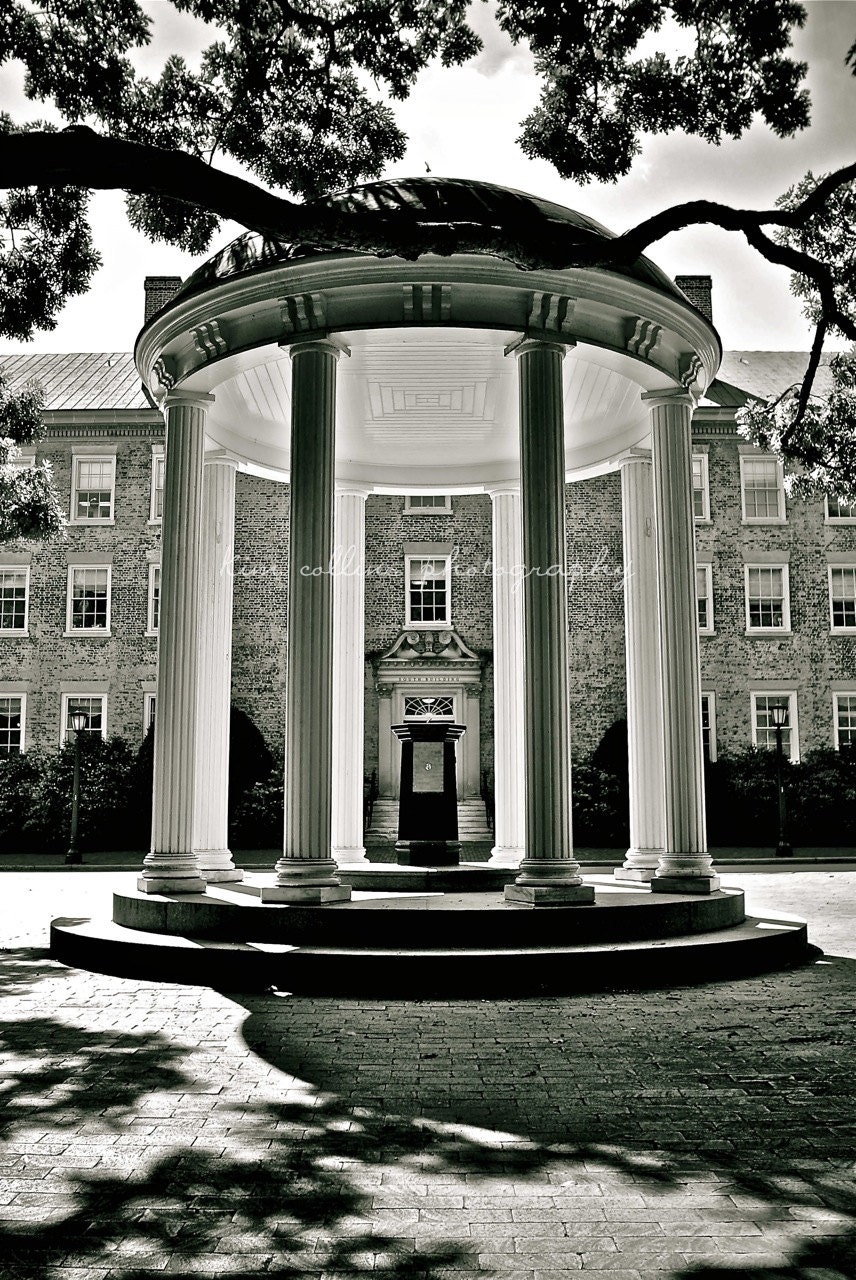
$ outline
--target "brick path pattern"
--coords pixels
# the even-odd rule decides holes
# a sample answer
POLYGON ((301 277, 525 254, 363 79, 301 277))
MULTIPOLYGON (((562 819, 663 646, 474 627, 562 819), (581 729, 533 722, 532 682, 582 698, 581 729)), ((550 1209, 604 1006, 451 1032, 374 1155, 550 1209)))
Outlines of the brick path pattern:
MULTIPOLYGON (((8 877, 2 1028, 2 1147, 0 1177, 0 1275, 5 1280, 138 1280, 151 1276, 303 1277, 546 1280, 569 1272, 604 1271, 614 1280, 734 1280, 851 1280, 856 1273, 856 1109, 856 947, 840 946, 815 963, 788 973, 695 988, 509 1001, 363 1002, 269 994, 242 996, 189 987, 138 983, 65 969, 49 960, 25 917, 43 895, 8 877)), ((781 896, 831 902, 838 939, 853 927, 855 873, 781 880, 781 896)), ((67 899, 75 907, 85 880, 77 878, 67 899)))

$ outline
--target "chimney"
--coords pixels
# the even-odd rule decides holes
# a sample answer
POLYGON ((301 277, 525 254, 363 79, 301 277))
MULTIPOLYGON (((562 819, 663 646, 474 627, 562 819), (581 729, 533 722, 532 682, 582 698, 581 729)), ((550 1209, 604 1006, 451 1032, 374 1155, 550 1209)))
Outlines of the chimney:
POLYGON ((147 276, 144 281, 145 297, 145 308, 144 323, 148 322, 151 317, 162 308, 167 305, 182 284, 182 278, 174 276, 147 276))
POLYGON ((691 303, 712 323, 712 277, 708 275, 676 275, 675 283, 686 295, 691 303))

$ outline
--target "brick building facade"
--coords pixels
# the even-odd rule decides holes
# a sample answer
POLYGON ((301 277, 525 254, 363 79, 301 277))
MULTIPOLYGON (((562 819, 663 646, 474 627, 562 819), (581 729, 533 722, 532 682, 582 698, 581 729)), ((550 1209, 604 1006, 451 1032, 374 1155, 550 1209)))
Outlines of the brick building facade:
MULTIPOLYGON (((47 391, 47 434, 38 451, 50 460, 70 518, 66 539, 50 544, 17 544, 0 547, 0 751, 59 744, 73 706, 84 705, 94 730, 140 741, 152 713, 156 677, 159 486, 162 482, 163 419, 142 394, 129 355, 7 357, 3 367, 13 383, 37 376, 47 391)), ((779 466, 741 441, 733 421, 743 388, 761 393, 798 375, 798 357, 782 353, 737 353, 726 357, 722 376, 695 413, 694 437, 702 679, 707 740, 711 752, 768 744, 769 703, 790 699, 792 755, 856 740, 856 509, 786 500, 779 466)), ((491 498, 475 493, 452 496, 447 510, 411 509, 404 496, 370 495, 366 505, 366 663, 365 770, 377 769, 379 746, 375 664, 396 640, 405 624, 405 557, 408 546, 451 546, 451 627, 481 662, 481 768, 492 769, 492 666, 491 498)), ((571 650, 571 707, 575 753, 589 753, 625 710, 623 573, 620 483, 617 472, 568 484, 566 494, 571 650)), ((283 751, 289 504, 287 485, 241 473, 237 481, 235 546, 222 571, 234 573, 233 702, 252 717, 276 755, 283 751)))

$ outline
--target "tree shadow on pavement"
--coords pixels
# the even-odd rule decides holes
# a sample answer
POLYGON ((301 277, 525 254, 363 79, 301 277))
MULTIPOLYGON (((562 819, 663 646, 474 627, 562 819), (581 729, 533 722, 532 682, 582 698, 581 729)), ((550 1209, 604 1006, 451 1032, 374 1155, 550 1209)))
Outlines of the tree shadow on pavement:
POLYGON ((129 1279, 216 1270, 234 1277, 377 1276, 439 1280, 448 1272, 589 1269, 593 1234, 613 1235, 628 1252, 627 1269, 643 1272, 639 1241, 657 1214, 687 1229, 685 1236, 662 1234, 648 1257, 651 1270, 678 1279, 851 1280, 856 1271, 856 1202, 852 1182, 856 1044, 852 997, 856 963, 828 960, 804 970, 703 988, 515 1001, 364 1002, 262 995, 239 998, 252 1077, 265 1085, 254 1097, 226 1056, 210 1080, 200 1079, 200 1061, 169 1033, 125 1028, 95 1032, 73 1024, 73 1005, 4 1026, 4 1207, 0 1206, 3 1279, 60 1280, 64 1272, 129 1279), (786 1258, 724 1252, 722 1240, 755 1241, 781 1228, 789 1233, 786 1258), (694 1261, 691 1242, 712 1225, 719 1234, 694 1261), (523 1239, 500 1265, 497 1240, 510 1241, 516 1228, 523 1239), (543 1205, 543 1238, 515 1225, 537 1223, 543 1205), (620 1222, 600 1208, 608 1200, 622 1206, 620 1222))

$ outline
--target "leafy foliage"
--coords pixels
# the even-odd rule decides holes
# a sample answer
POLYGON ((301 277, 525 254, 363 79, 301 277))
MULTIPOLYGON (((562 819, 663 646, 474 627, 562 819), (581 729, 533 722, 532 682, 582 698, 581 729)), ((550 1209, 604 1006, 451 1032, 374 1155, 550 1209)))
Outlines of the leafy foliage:
MULTIPOLYGON (((26 91, 32 99, 53 103, 71 128, 89 127, 106 136, 177 152, 210 166, 217 157, 239 165, 260 183, 305 199, 376 176, 404 154, 406 142, 390 104, 407 97, 419 73, 435 58, 445 66, 459 65, 477 54, 482 43, 467 22, 467 0, 174 0, 174 8, 206 24, 212 34, 197 67, 173 54, 153 79, 136 73, 131 55, 151 39, 150 21, 136 0, 9 0, 0 27, 0 62, 19 61, 26 69, 26 91)), ((525 122, 521 142, 526 153, 547 159, 565 177, 614 179, 627 172, 645 134, 681 130, 715 143, 725 136, 740 137, 758 113, 782 137, 804 127, 809 117, 803 65, 786 56, 792 30, 804 23, 805 11, 792 0, 706 0, 556 0, 501 0, 495 14, 499 26, 512 40, 530 47, 543 88, 540 106, 525 122), (688 38, 688 55, 667 56, 675 29, 688 38)), ((47 196, 65 230, 49 227, 32 191, 11 192, 9 199, 28 239, 0 262, 0 332, 20 334, 53 324, 63 299, 87 286, 97 261, 87 240, 84 194, 76 190, 63 201, 47 196), (37 288, 27 272, 45 273, 45 263, 54 265, 50 289, 37 288)), ((221 216, 187 170, 186 199, 158 188, 157 164, 122 177, 131 222, 145 234, 195 253, 205 252, 221 216)), ((93 177, 106 163, 93 154, 88 180, 62 173, 63 186, 106 185, 93 177)), ((242 222, 255 230, 248 193, 242 222)))
MULTIPOLYGON (((824 294, 815 278, 797 271, 791 278, 792 291, 804 302, 804 312, 817 328, 815 346, 804 383, 787 389, 778 399, 765 403, 753 401, 737 416, 742 434, 758 445, 778 453, 790 466, 785 478, 789 491, 799 497, 815 497, 826 492, 848 502, 856 502, 856 350, 834 356, 828 364, 832 387, 824 396, 810 395, 826 332, 851 335, 843 326, 844 319, 856 325, 856 183, 852 182, 837 187, 810 218, 797 226, 780 228, 775 234, 778 244, 828 264, 830 278, 828 289, 824 294)), ((807 199, 824 179, 810 174, 778 200, 779 207, 789 211, 807 199)))
POLYGON ((563 177, 584 182, 594 177, 611 182, 628 172, 645 133, 667 133, 678 129, 717 145, 724 135, 739 139, 757 112, 779 136, 789 136, 809 123, 809 94, 799 87, 807 67, 785 56, 793 26, 803 26, 806 12, 801 5, 777 0, 710 0, 702 5, 689 0, 564 0, 547 6, 540 0, 502 0, 497 19, 515 42, 525 41, 532 49, 543 84, 539 108, 525 120, 521 143, 528 156, 549 160, 563 177), (642 53, 640 45, 670 22, 689 37, 693 52, 670 58, 664 52, 642 53))
POLYGON ((60 536, 65 528, 65 517, 54 485, 51 464, 46 460, 34 465, 21 465, 21 447, 35 444, 44 433, 40 411, 44 398, 37 384, 31 383, 16 393, 11 392, 0 371, 0 543, 24 539, 47 539, 60 536))

